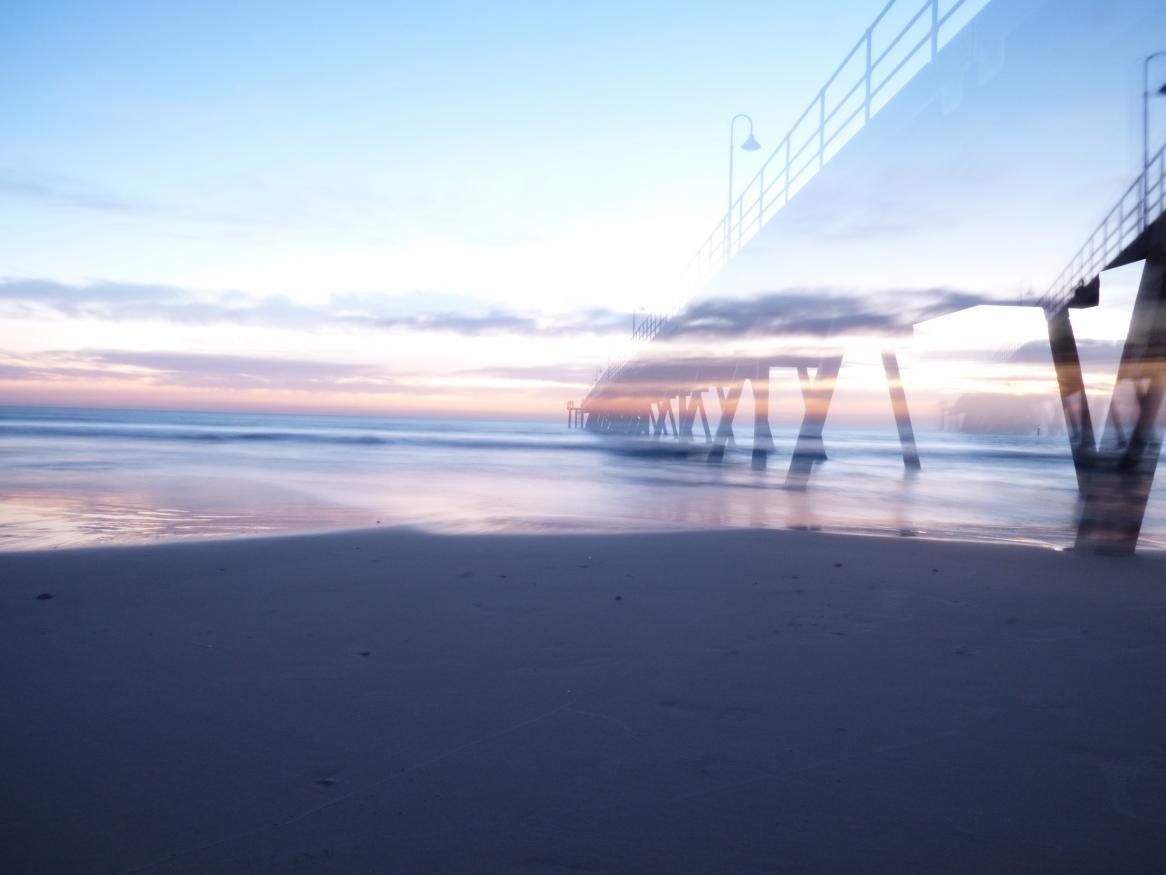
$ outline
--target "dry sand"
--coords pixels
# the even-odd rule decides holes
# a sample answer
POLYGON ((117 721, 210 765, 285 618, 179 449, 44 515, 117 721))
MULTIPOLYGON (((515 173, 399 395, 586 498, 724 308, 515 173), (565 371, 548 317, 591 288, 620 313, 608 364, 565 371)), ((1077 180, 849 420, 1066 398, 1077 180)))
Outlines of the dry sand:
POLYGON ((393 530, 303 537, 0 556, 0 767, 0 872, 730 872, 1161 871, 1166 850, 1166 556, 1109 560, 1037 549, 769 532, 553 537, 440 537, 393 530))

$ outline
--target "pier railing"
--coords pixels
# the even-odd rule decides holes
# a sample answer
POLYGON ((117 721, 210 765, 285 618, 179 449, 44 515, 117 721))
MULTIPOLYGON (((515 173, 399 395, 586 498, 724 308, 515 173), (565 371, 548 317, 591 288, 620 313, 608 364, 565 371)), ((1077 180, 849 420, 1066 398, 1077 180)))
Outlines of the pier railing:
POLYGON ((1081 247, 1044 295, 1036 302, 1047 309, 1056 309, 1065 305, 1074 298, 1078 290, 1089 284, 1117 260, 1148 226, 1166 212, 1166 143, 1150 159, 1147 165, 1081 247))
MULTIPOLYGON (((990 0, 908 0, 889 0, 745 186, 687 264, 687 270, 699 283, 711 276, 741 250, 780 209, 923 67, 933 60, 940 49, 990 0)), ((647 315, 633 330, 632 340, 641 343, 653 340, 675 317, 680 309, 668 313, 647 315)), ((624 365, 620 363, 608 366, 596 381, 595 387, 616 377, 624 365)))
POLYGON ((646 314, 634 323, 632 334, 633 341, 649 340, 656 336, 674 314, 670 313, 667 314, 646 314))
POLYGON ((735 198, 729 210, 713 228, 688 265, 702 278, 712 274, 743 248, 761 228, 855 134, 923 67, 987 0, 923 0, 890 0, 855 44, 749 182, 735 198))
MULTIPOLYGON (((737 254, 823 165, 891 99, 988 0, 923 0, 889 0, 758 170, 732 202, 732 206, 710 232, 686 266, 698 281, 707 279, 737 254)), ((651 341, 676 313, 648 315, 633 333, 633 341, 651 341)))

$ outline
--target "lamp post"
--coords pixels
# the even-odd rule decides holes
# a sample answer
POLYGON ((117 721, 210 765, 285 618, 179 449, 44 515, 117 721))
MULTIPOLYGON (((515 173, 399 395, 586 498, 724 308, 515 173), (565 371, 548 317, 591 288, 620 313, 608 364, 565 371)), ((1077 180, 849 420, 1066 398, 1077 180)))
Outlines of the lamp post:
MULTIPOLYGON (((1142 180, 1141 231, 1145 230, 1147 222, 1148 211, 1149 157, 1149 70, 1151 62, 1158 57, 1166 57, 1166 51, 1158 51, 1146 56, 1143 61, 1143 157, 1142 180)), ((1155 92, 1166 96, 1166 83, 1155 92)))
POLYGON ((755 151, 762 148, 753 135, 753 120, 746 114, 737 114, 731 119, 730 130, 728 204, 724 228, 724 260, 728 260, 731 237, 731 218, 733 203, 733 183, 734 153, 737 147, 735 135, 735 125, 738 119, 746 119, 749 124, 749 133, 747 138, 739 147, 745 151, 755 151))

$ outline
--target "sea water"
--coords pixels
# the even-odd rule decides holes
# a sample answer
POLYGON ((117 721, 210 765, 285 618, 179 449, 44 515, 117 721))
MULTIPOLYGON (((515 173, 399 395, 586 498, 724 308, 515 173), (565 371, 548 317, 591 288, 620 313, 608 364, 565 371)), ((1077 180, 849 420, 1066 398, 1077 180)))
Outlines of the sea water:
MULTIPOLYGON (((700 438, 684 451, 673 438, 622 441, 548 422, 0 407, 0 550, 16 550, 401 525, 439 532, 637 531, 736 527, 803 528, 897 536, 1013 541, 1059 546, 1071 545, 1078 506, 1075 477, 1066 437, 917 432, 922 471, 905 471, 895 431, 826 428, 827 461, 817 464, 806 489, 789 488, 785 476, 796 434, 792 429, 775 429, 776 448, 762 469, 752 464, 748 432, 716 464, 706 460, 708 450, 700 438)), ((1148 548, 1166 547, 1166 502, 1160 489, 1151 497, 1141 543, 1148 548)))

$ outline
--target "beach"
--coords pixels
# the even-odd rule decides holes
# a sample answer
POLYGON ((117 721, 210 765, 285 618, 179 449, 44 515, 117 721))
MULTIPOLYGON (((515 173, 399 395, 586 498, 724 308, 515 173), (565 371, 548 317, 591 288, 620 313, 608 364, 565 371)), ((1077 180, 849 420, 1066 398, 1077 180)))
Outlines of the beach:
POLYGON ((1033 547, 781 531, 445 536, 397 528, 313 535, 0 554, 3 792, 0 796, 0 870, 7 872, 797 872, 1157 871, 1166 853, 1166 685, 1166 556, 1152 552, 1117 560, 1033 547))
MULTIPOLYGON (((1066 546, 1073 544, 1078 508, 1077 482, 1066 436, 918 431, 923 471, 905 470, 895 428, 831 428, 826 436, 829 461, 816 465, 807 490, 786 488, 797 428, 774 426, 774 447, 764 468, 753 465, 750 432, 744 428, 719 462, 707 462, 709 446, 699 440, 681 447, 670 439, 621 440, 554 422, 110 410, 0 407, 0 464, 6 473, 4 501, 0 503, 0 552, 353 529, 374 525, 405 526, 445 534, 530 534, 755 528, 814 528, 852 534, 912 534, 933 538, 1066 546)), ((1166 500, 1158 489, 1151 497, 1140 536, 1143 548, 1166 549, 1166 500)))

